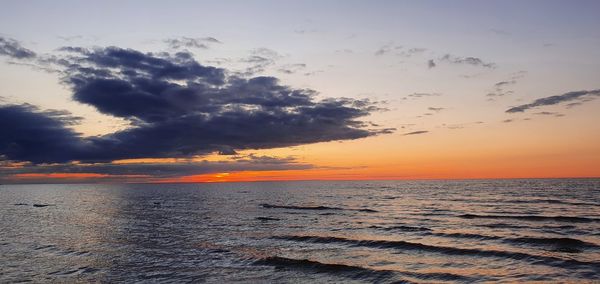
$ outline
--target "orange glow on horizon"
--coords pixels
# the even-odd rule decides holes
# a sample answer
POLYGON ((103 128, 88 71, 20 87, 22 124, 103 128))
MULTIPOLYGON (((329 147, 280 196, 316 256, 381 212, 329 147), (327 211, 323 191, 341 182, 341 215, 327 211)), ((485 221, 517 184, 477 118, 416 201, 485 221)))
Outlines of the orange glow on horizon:
POLYGON ((335 170, 283 170, 279 171, 245 171, 225 173, 213 173, 152 180, 151 183, 205 183, 228 182, 278 181, 328 180, 387 180, 422 180, 445 179, 486 179, 509 178, 582 178, 595 177, 586 175, 576 176, 546 175, 534 175, 522 173, 520 176, 516 173, 510 176, 489 174, 484 176, 477 173, 468 174, 464 173, 459 176, 449 172, 440 171, 432 174, 401 175, 397 173, 374 173, 368 174, 359 170, 347 170, 343 173, 335 170))

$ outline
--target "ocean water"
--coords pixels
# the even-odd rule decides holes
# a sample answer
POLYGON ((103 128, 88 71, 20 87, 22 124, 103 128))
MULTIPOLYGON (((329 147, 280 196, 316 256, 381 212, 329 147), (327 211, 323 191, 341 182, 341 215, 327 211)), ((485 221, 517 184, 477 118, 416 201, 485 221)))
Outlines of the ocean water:
POLYGON ((180 283, 184 282, 253 283, 377 283, 504 282, 591 282, 600 280, 600 179, 554 179, 548 180, 391 181, 323 182, 268 182, 207 184, 49 185, 0 185, 0 282, 73 282, 180 283))

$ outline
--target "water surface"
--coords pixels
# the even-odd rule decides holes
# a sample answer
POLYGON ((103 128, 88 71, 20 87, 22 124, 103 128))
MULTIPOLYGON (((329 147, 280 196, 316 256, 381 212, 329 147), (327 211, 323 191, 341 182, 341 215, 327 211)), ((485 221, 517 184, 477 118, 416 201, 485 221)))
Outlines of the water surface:
POLYGON ((368 282, 389 283, 393 282, 422 283, 498 281, 576 282, 600 278, 600 179, 556 179, 549 180, 394 181, 326 182, 270 182, 207 184, 63 185, 0 185, 0 282, 194 282, 368 282))

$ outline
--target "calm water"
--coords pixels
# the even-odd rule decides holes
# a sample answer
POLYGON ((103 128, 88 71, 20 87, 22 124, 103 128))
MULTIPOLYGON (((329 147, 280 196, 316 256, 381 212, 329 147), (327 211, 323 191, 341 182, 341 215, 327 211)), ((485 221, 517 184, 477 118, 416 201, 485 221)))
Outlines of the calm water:
POLYGON ((600 179, 581 179, 577 180, 510 180, 399 182, 284 182, 208 184, 130 185, 0 185, 0 282, 178 282, 336 282, 340 283, 359 282, 464 282, 501 281, 580 282, 600 279, 600 179))

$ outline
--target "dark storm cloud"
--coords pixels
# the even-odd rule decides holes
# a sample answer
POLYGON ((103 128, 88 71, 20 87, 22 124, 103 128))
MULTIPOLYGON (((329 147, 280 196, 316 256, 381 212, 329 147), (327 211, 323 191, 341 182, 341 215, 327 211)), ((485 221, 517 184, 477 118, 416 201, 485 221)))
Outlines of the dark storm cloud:
POLYGON ((49 162, 63 162, 75 159, 85 146, 83 140, 74 132, 65 126, 76 123, 79 118, 73 118, 67 112, 53 111, 41 111, 35 107, 27 104, 19 105, 6 105, 0 106, 0 155, 6 159, 20 161, 29 161, 34 163, 49 162))
POLYGON ((21 45, 18 41, 8 38, 0 37, 0 55, 2 55, 17 59, 28 59, 36 57, 36 53, 32 51, 21 46, 21 45))
POLYGON ((447 54, 440 58, 441 62, 442 61, 448 62, 454 64, 464 64, 469 65, 478 66, 486 68, 492 68, 490 69, 496 68, 496 64, 495 63, 485 62, 481 59, 476 57, 459 57, 448 54, 447 54))
POLYGON ((505 112, 510 113, 523 112, 531 108, 560 104, 561 103, 571 101, 579 101, 575 103, 580 103, 583 101, 588 101, 594 97, 600 96, 600 89, 587 91, 587 90, 569 92, 561 95, 557 95, 538 99, 529 104, 525 104, 510 108, 505 112))
MULTIPOLYGON (((52 60, 53 64, 62 70, 62 81, 73 90, 73 100, 93 107, 105 114, 130 120, 132 127, 102 136, 82 138, 66 127, 75 120, 60 111, 43 112, 29 106, 2 106, 2 120, 6 125, 0 129, 0 154, 10 160, 43 163, 72 161, 101 162, 132 158, 186 157, 211 153, 230 155, 241 149, 264 149, 338 140, 356 139, 390 132, 394 129, 369 129, 369 124, 359 119, 379 110, 371 101, 344 98, 315 100, 316 91, 304 89, 296 89, 280 84, 276 77, 240 78, 223 69, 201 65, 188 52, 168 53, 144 53, 134 50, 115 47, 88 49, 68 47, 61 50, 68 53, 52 60)), ((257 53, 269 53, 265 49, 257 53)))
POLYGON ((212 37, 198 38, 182 37, 177 38, 173 38, 163 40, 169 47, 173 49, 194 48, 205 49, 209 48, 209 44, 216 43, 221 43, 220 41, 212 37))
POLYGON ((425 134, 429 132, 430 131, 412 131, 414 132, 410 132, 402 134, 403 136, 414 135, 425 134))

